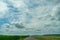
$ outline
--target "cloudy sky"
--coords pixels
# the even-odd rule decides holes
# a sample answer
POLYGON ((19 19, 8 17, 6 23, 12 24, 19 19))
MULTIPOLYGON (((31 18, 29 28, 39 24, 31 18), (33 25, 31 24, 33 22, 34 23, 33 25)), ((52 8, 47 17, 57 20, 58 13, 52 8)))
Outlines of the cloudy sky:
POLYGON ((60 1, 58 0, 0 0, 0 34, 6 35, 4 34, 13 35, 38 35, 51 34, 60 34, 60 1))

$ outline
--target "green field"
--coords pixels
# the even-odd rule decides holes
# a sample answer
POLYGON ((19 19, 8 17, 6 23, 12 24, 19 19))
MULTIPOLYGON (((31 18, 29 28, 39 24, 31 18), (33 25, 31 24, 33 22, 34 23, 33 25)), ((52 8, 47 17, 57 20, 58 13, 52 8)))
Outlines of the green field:
MULTIPOLYGON (((12 36, 0 35, 0 40, 23 40, 28 37, 30 36, 13 36, 12 36)), ((46 35, 44 36, 31 36, 32 37, 38 40, 60 40, 60 36, 59 35, 57 36, 53 35, 55 36, 50 35, 52 36, 48 35, 50 36, 46 35)))

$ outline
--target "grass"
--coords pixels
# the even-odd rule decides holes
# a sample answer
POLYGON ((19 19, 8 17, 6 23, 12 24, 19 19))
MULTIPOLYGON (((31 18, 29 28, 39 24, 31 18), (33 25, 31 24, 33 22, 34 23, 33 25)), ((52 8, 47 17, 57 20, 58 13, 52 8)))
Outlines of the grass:
POLYGON ((39 40, 60 40, 60 36, 35 36, 33 37, 39 40))
MULTIPOLYGON (((43 36, 31 36, 34 38, 38 40, 60 40, 60 36, 58 35, 59 36, 53 35, 45 35, 43 36)), ((12 36, 0 35, 0 40, 23 40, 27 37, 30 37, 28 36, 12 36)))
POLYGON ((29 36, 12 36, 0 35, 0 40, 22 40, 27 37, 29 36))
POLYGON ((21 37, 17 36, 4 36, 0 35, 0 40, 17 40, 21 37))

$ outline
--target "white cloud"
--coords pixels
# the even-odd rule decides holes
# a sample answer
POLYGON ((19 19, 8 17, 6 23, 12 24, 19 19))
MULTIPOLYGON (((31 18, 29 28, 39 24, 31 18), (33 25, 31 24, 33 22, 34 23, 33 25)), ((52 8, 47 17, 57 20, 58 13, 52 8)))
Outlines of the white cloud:
MULTIPOLYGON (((49 5, 48 1, 47 1, 47 5, 44 5, 44 3, 43 3, 44 1, 41 3, 43 6, 40 5, 40 6, 37 7, 33 9, 33 8, 32 9, 29 9, 27 8, 28 5, 25 4, 22 0, 10 0, 10 2, 12 2, 14 7, 18 8, 19 9, 19 12, 18 13, 17 12, 15 16, 13 12, 11 12, 11 15, 8 15, 8 18, 10 16, 9 20, 10 24, 5 24, 3 25, 2 29, 6 30, 6 29, 9 30, 9 33, 13 34, 14 33, 20 34, 21 33, 22 34, 23 33, 23 34, 26 34, 26 32, 29 32, 27 34, 36 33, 37 34, 36 30, 41 30, 39 31, 41 34, 44 34, 45 33, 49 34, 50 32, 53 33, 54 30, 54 33, 57 33, 57 31, 59 32, 58 30, 59 30, 59 27, 60 27, 59 23, 60 24, 60 22, 59 21, 56 21, 56 19, 53 20, 51 20, 52 18, 56 18, 56 15, 58 11, 57 10, 58 10, 58 5, 53 5, 53 4, 51 4, 49 5), (19 29, 15 27, 15 24, 21 24, 22 23, 25 28, 19 29), (6 28, 6 25, 9 25, 10 26, 10 28, 6 28), (32 16, 32 18, 29 18, 29 16, 28 15, 32 16), (15 17, 17 17, 16 19, 15 17), (29 21, 29 23, 27 21, 29 21), (20 13, 22 13, 20 14, 20 13), (12 24, 10 25, 10 24, 12 24)), ((3 8, 1 8, 1 11, 5 11, 7 9, 6 5, 2 3, 3 8), (6 7, 6 8, 5 8, 6 7)), ((45 0, 45 3, 46 3, 46 0, 45 0)), ((1 2, 0 2, 0 5, 1 5, 1 2)), ((36 2, 37 0, 34 1, 36 2)), ((33 2, 33 1, 32 2, 33 2)), ((60 6, 59 6, 60 7, 60 6)), ((9 11, 8 11, 9 12, 9 11)), ((2 14, 3 15, 3 14, 2 14)), ((58 18, 58 17, 57 17, 58 18)), ((39 33, 38 34, 39 34, 39 33)))
POLYGON ((8 11, 7 4, 1 1, 0 2, 0 18, 1 18, 5 17, 3 16, 7 14, 6 12, 8 11))

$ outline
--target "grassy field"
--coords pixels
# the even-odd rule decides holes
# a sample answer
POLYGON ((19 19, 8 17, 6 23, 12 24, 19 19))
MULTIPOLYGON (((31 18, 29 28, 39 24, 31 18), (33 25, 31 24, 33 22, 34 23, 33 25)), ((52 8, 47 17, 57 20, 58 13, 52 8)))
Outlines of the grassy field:
MULTIPOLYGON (((27 37, 30 37, 28 36, 8 36, 0 35, 0 40, 23 40, 27 37)), ((60 36, 54 36, 50 35, 52 36, 30 36, 38 40, 60 40, 60 36)))
POLYGON ((39 40, 60 40, 60 36, 35 36, 33 37, 39 40))

